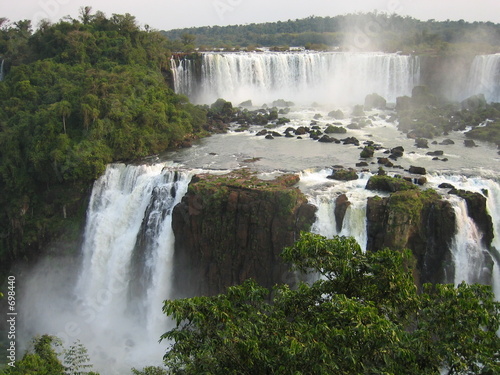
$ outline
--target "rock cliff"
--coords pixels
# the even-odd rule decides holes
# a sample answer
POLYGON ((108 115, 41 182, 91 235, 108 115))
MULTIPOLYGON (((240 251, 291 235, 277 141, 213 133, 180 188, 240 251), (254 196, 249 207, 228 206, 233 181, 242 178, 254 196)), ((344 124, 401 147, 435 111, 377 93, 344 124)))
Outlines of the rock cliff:
MULTIPOLYGON (((417 275, 419 283, 453 282, 454 272, 451 250, 451 244, 456 232, 456 215, 451 203, 443 198, 433 190, 421 190, 403 180, 382 176, 373 176, 367 184, 367 189, 391 192, 390 196, 383 198, 376 196, 368 199, 367 206, 367 249, 373 251, 386 247, 396 250, 406 248, 413 250, 417 263, 417 275)), ((492 219, 487 210, 486 197, 479 193, 452 189, 448 193, 458 195, 466 201, 469 216, 473 219, 482 235, 482 244, 486 249, 490 249, 493 236, 493 228, 492 219)))
POLYGON ((408 248, 412 250, 417 262, 417 279, 419 283, 453 281, 448 279, 453 273, 450 249, 450 244, 455 232, 455 213, 450 203, 431 190, 423 191, 415 189, 394 192, 389 197, 381 198, 377 196, 368 199, 367 206, 367 250, 373 251, 388 247, 392 249, 401 249, 408 248))
POLYGON ((238 170, 225 175, 200 174, 193 177, 186 195, 173 211, 173 229, 175 234, 174 279, 174 289, 181 295, 213 295, 224 291, 226 287, 239 283, 248 278, 253 278, 263 286, 270 287, 279 282, 289 282, 292 276, 288 271, 288 266, 282 262, 279 255, 284 247, 292 245, 297 238, 301 230, 309 230, 315 219, 315 207, 307 203, 307 199, 294 185, 300 178, 295 175, 285 175, 271 181, 262 180, 246 170, 238 170))

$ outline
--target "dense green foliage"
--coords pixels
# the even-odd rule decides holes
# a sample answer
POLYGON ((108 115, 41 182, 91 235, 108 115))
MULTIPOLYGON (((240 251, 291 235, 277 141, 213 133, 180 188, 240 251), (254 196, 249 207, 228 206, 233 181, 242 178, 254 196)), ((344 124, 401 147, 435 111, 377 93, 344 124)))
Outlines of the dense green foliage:
POLYGON ((85 347, 81 343, 77 342, 67 349, 62 348, 59 338, 47 335, 42 336, 34 338, 33 343, 33 347, 25 354, 21 360, 15 362, 14 366, 7 366, 4 370, 0 370, 0 375, 96 375, 100 375, 89 370, 93 367, 89 362, 89 358, 85 347))
POLYGON ((115 15, 107 19, 100 11, 92 15, 90 8, 84 8, 79 19, 65 19, 56 24, 42 23, 34 33, 28 20, 10 24, 2 20, 0 30, 0 58, 5 59, 6 71, 5 78, 0 84, 0 205, 0 259, 3 266, 7 265, 6 258, 14 259, 27 254, 27 249, 33 250, 59 233, 80 210, 90 182, 101 174, 108 163, 118 160, 130 160, 161 152, 200 131, 205 121, 206 111, 189 104, 186 98, 175 94, 168 86, 170 42, 158 33, 140 29, 131 15, 115 15))
POLYGON ((227 26, 211 26, 165 31, 165 35, 174 40, 180 40, 188 35, 195 38, 196 46, 211 48, 215 47, 232 49, 242 47, 252 50, 256 46, 304 46, 311 49, 324 49, 336 46, 361 50, 377 49, 388 51, 451 52, 474 44, 477 52, 481 51, 485 52, 498 51, 500 47, 500 24, 479 22, 469 23, 462 20, 438 22, 434 20, 420 21, 410 17, 403 17, 395 14, 375 13, 351 14, 332 17, 311 17, 283 22, 227 26))
POLYGON ((330 240, 310 233, 303 233, 300 240, 292 247, 285 249, 283 256, 285 260, 294 264, 297 270, 322 275, 313 285, 301 284, 296 290, 284 285, 277 286, 272 294, 252 281, 229 288, 225 295, 165 301, 164 312, 176 321, 177 327, 163 334, 162 339, 175 340, 163 358, 173 374, 419 374, 439 374, 442 368, 449 374, 492 374, 500 372, 500 340, 496 334, 499 327, 500 304, 493 301, 492 288, 476 285, 426 285, 421 293, 417 292, 411 272, 413 261, 410 252, 399 253, 388 250, 364 253, 352 238, 336 237, 330 240))

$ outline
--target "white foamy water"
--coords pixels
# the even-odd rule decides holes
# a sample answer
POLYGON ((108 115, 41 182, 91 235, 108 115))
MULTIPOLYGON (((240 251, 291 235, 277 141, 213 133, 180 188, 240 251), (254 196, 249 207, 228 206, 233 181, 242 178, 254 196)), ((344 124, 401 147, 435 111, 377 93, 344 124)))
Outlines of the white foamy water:
POLYGON ((347 104, 358 103, 364 101, 365 96, 375 92, 394 103, 397 96, 410 95, 413 87, 420 81, 420 65, 417 57, 411 56, 385 53, 315 52, 265 52, 255 53, 240 52, 238 53, 203 53, 201 65, 201 77, 196 77, 193 63, 173 62, 177 92, 186 94, 193 100, 200 103, 211 103, 220 98, 230 99, 236 103, 250 99, 261 104, 280 98, 304 104, 313 102, 347 104))
POLYGON ((87 214, 87 221, 82 248, 83 261, 77 266, 67 266, 62 272, 78 274, 75 286, 66 285, 64 294, 57 291, 62 287, 52 274, 35 271, 36 279, 30 287, 37 297, 29 296, 23 305, 27 315, 25 331, 31 335, 47 333, 59 336, 68 346, 78 339, 85 345, 96 368, 106 374, 122 374, 134 367, 160 365, 167 344, 158 344, 159 336, 167 330, 168 322, 162 311, 163 301, 169 298, 170 291, 174 240, 171 224, 172 209, 186 193, 192 173, 169 168, 162 164, 137 166, 120 164, 109 165, 103 176, 95 182, 87 214))

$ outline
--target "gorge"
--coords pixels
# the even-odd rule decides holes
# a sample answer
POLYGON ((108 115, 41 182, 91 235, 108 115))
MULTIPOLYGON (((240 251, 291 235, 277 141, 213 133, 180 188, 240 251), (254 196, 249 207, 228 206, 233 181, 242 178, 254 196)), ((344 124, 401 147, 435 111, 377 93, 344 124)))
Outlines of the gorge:
MULTIPOLYGON (((253 277, 268 287, 279 282, 294 283, 294 277, 278 259, 282 246, 290 246, 302 230, 310 230, 328 237, 338 234, 355 237, 365 251, 386 247, 411 247, 416 258, 421 282, 481 282, 493 285, 496 296, 500 299, 500 182, 498 178, 498 154, 494 144, 480 141, 477 148, 464 148, 464 132, 455 132, 437 138, 429 149, 421 149, 390 120, 397 97, 407 96, 430 75, 420 57, 394 54, 368 53, 264 52, 259 53, 206 53, 198 60, 171 60, 176 90, 198 103, 209 104, 221 97, 238 103, 249 100, 258 108, 280 98, 294 102, 280 108, 290 121, 284 124, 273 124, 272 131, 284 135, 287 128, 317 126, 322 132, 332 123, 347 130, 343 136, 378 145, 372 158, 360 158, 360 144, 314 142, 305 135, 287 138, 276 135, 272 140, 255 136, 264 126, 252 125, 245 131, 231 131, 200 140, 190 148, 169 152, 143 164, 111 164, 94 184, 88 208, 81 259, 71 261, 78 264, 78 272, 62 263, 57 273, 47 273, 42 264, 27 283, 24 302, 25 342, 35 334, 50 332, 69 342, 77 338, 84 342, 96 367, 116 371, 160 362, 167 344, 157 345, 158 337, 169 323, 161 312, 162 301, 167 298, 222 292, 229 285, 253 277), (427 170, 422 188, 412 183, 408 191, 366 189, 369 179, 377 175, 382 157, 399 145, 405 152, 384 170, 392 177, 403 176, 415 181, 422 176, 408 171, 411 166, 419 165, 427 170), (390 103, 385 109, 364 109, 364 115, 352 115, 352 106, 363 102, 366 94, 378 93, 390 103), (357 179, 346 181, 328 178, 335 169, 355 168, 357 179), (331 109, 341 109, 345 118, 332 118, 331 109), (427 151, 444 151, 438 160, 427 151), (50 300, 43 311, 38 307, 41 300, 50 300), (366 124, 361 127, 349 126, 364 119, 366 124), (365 167, 354 167, 361 160, 368 162, 365 167), (433 195, 423 190, 433 188, 433 195)), ((471 63, 468 76, 456 83, 456 101, 482 92, 489 102, 500 102, 500 54, 476 57, 471 63)))

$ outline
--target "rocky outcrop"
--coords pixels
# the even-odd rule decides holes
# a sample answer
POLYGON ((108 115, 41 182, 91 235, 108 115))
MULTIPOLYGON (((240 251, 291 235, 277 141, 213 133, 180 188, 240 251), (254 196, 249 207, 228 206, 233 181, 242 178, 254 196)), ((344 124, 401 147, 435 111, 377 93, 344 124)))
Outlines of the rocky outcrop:
POLYGON ((487 210, 487 198, 483 194, 462 190, 453 189, 449 191, 450 194, 454 194, 462 198, 466 201, 468 214, 474 221, 482 234, 482 245, 488 248, 490 247, 494 236, 493 225, 492 219, 487 210))
POLYGON ((412 189, 418 189, 413 183, 402 178, 398 178, 392 177, 385 175, 377 175, 371 177, 368 181, 366 187, 367 190, 381 191, 386 192, 393 192, 412 189))
POLYGON ((307 199, 294 185, 300 178, 295 175, 284 175, 272 181, 262 181, 245 169, 220 176, 205 174, 194 176, 185 197, 173 210, 173 227, 175 238, 174 289, 182 296, 197 295, 211 295, 223 292, 229 286, 241 283, 248 278, 254 278, 259 284, 271 288, 275 283, 290 282, 291 273, 288 266, 281 261, 280 254, 284 247, 292 245, 298 237, 301 230, 309 230, 315 219, 315 207, 307 203, 307 199))
POLYGON ((449 246, 455 233, 455 213, 450 203, 442 198, 435 192, 431 190, 422 191, 418 189, 411 189, 393 192, 389 197, 382 198, 377 196, 368 199, 367 208, 367 250, 374 251, 387 247, 395 250, 407 248, 412 249, 417 263, 416 271, 419 284, 430 282, 450 282, 449 275, 453 274, 449 246))
POLYGON ((336 229, 338 233, 340 233, 342 229, 345 216, 347 210, 351 204, 351 203, 346 195, 347 194, 341 194, 336 198, 335 202, 335 206, 334 213, 336 221, 336 229))

